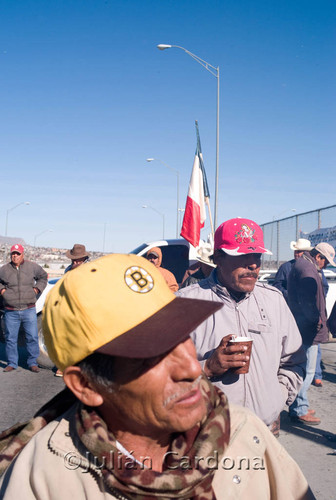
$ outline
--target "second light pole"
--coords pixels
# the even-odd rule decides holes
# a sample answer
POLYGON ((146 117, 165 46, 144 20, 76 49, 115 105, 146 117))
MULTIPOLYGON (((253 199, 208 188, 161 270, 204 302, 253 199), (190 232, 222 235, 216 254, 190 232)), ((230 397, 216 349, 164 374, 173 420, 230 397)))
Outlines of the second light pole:
POLYGON ((165 215, 153 207, 148 205, 143 205, 142 208, 149 208, 156 212, 158 214, 162 217, 162 238, 164 241, 165 235, 165 215))
POLYGON ((8 209, 7 208, 6 215, 5 234, 5 236, 7 236, 8 226, 8 218, 9 212, 10 212, 16 208, 22 205, 30 205, 30 202, 28 201, 24 202, 21 202, 12 207, 8 209))
POLYGON ((177 187, 177 200, 176 219, 176 238, 180 237, 179 236, 179 171, 171 167, 160 159, 156 158, 147 158, 146 162, 158 161, 171 171, 175 173, 176 177, 177 187))
POLYGON ((53 229, 46 229, 34 236, 34 247, 36 247, 36 239, 40 236, 48 232, 53 232, 53 229))

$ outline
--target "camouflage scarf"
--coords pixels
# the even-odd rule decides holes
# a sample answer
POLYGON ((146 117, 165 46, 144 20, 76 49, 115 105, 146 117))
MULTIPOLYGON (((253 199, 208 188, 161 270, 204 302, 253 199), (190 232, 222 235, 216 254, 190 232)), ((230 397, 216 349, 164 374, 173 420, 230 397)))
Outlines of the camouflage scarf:
POLYGON ((146 500, 155 497, 166 500, 174 498, 200 500, 212 500, 216 498, 212 488, 212 481, 215 470, 214 463, 210 458, 218 453, 219 461, 229 441, 230 433, 230 422, 228 405, 226 396, 204 378, 201 383, 201 389, 206 401, 207 409, 207 414, 202 423, 185 433, 177 435, 171 444, 167 459, 162 472, 157 472, 147 468, 124 455, 123 466, 119 468, 111 456, 117 457, 121 455, 116 446, 116 441, 113 435, 107 428, 105 423, 93 408, 79 405, 75 420, 77 436, 91 455, 91 462, 98 466, 108 487, 115 493, 121 493, 122 498, 130 498, 136 500, 146 500))

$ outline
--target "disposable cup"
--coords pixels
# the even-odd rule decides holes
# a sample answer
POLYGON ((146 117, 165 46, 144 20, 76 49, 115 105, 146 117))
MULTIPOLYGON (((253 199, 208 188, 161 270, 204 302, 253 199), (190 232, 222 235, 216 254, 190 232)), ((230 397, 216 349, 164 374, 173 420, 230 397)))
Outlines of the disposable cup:
POLYGON ((248 356, 249 356, 249 358, 244 366, 231 369, 237 374, 243 374, 248 373, 249 369, 251 355, 253 339, 246 337, 231 336, 233 338, 229 341, 229 345, 234 345, 247 346, 247 350, 243 353, 248 356))

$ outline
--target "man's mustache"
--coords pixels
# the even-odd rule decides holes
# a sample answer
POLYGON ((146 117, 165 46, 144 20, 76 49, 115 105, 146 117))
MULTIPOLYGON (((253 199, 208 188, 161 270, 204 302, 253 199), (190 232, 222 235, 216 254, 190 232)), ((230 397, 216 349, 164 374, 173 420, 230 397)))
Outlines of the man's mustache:
POLYGON ((195 381, 191 383, 188 383, 185 387, 174 394, 170 395, 163 403, 163 406, 166 406, 173 401, 182 397, 183 395, 188 393, 194 389, 199 385, 203 375, 199 375, 195 381))
POLYGON ((244 273, 240 275, 239 274, 239 278, 252 278, 257 279, 258 277, 258 273, 254 272, 247 272, 249 273, 244 273))

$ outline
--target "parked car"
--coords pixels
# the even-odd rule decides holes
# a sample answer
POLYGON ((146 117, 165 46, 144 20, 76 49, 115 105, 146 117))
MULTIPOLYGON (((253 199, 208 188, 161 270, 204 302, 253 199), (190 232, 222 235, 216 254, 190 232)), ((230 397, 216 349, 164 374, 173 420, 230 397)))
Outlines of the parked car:
POLYGON ((48 293, 55 284, 61 278, 55 278, 48 280, 47 286, 39 297, 36 303, 36 308, 38 328, 38 334, 39 342, 40 354, 37 360, 39 365, 44 368, 52 369, 54 367, 54 363, 50 359, 45 345, 43 332, 42 327, 42 311, 45 301, 46 297, 48 293))
POLYGON ((277 271, 275 270, 269 269, 271 270, 260 270, 258 281, 265 282, 266 282, 271 285, 272 285, 277 271))
MULTIPOLYGON (((323 271, 327 279, 329 287, 328 293, 326 299, 326 305, 327 315, 329 316, 334 305, 336 300, 336 273, 332 270, 336 268, 328 268, 323 271)), ((265 282, 272 285, 274 281, 275 275, 277 271, 273 269, 269 270, 261 270, 259 276, 258 281, 265 282)))

